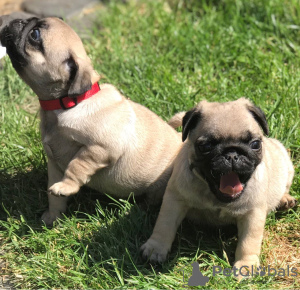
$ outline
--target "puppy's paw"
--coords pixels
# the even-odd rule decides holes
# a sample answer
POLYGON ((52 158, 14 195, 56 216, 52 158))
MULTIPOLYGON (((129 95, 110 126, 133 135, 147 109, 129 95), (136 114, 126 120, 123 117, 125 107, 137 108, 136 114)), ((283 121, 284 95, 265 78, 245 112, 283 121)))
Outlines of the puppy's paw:
POLYGON ((48 193, 57 196, 69 196, 77 193, 78 192, 80 187, 74 182, 70 182, 62 181, 54 184, 48 189, 48 193))
POLYGON ((297 201, 297 200, 289 194, 287 193, 285 193, 283 197, 281 199, 280 203, 278 207, 279 210, 287 210, 294 207, 295 205, 296 207, 297 201))
POLYGON ((141 249, 143 258, 151 260, 149 261, 155 263, 157 262, 160 263, 163 263, 166 259, 169 249, 166 247, 161 243, 153 239, 149 238, 147 242, 141 246, 141 249))
POLYGON ((244 258, 239 260, 234 263, 234 267, 238 269, 238 274, 237 279, 240 280, 243 278, 250 278, 252 274, 252 272, 256 272, 256 269, 260 266, 259 257, 256 255, 248 255, 250 256, 245 256, 244 258))
POLYGON ((50 212, 49 210, 46 210, 43 214, 41 218, 41 220, 45 223, 47 227, 51 228, 52 227, 55 220, 59 218, 61 218, 63 217, 61 213, 58 211, 52 212, 54 211, 50 212))

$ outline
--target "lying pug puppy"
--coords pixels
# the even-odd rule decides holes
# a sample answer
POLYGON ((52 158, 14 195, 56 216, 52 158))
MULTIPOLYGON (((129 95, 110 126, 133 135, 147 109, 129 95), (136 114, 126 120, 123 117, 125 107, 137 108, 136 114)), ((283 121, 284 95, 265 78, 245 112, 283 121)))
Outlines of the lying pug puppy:
MULTIPOLYGON (((209 103, 205 101, 200 102, 195 108, 186 113, 182 121, 183 132, 182 136, 183 142, 187 139, 174 162, 174 168, 165 193, 161 209, 152 235, 142 247, 143 255, 153 262, 163 262, 171 248, 178 227, 184 218, 188 217, 203 223, 217 226, 231 224, 237 224, 238 232, 238 243, 235 256, 235 267, 240 268, 244 266, 259 265, 259 257, 265 223, 267 214, 279 206, 287 208, 293 207, 296 202, 288 193, 292 182, 294 171, 293 166, 286 150, 280 142, 274 139, 265 137, 263 133, 268 134, 268 127, 264 112, 244 98, 235 101, 224 103, 209 103)), ((181 113, 170 120, 171 126, 177 126, 181 124, 181 113)))
POLYGON ((146 108, 125 98, 114 86, 107 84, 98 85, 99 77, 93 68, 79 37, 68 25, 58 18, 32 18, 27 20, 17 19, 12 21, 1 31, 0 36, 1 44, 5 46, 14 68, 20 76, 32 89, 38 96, 41 106, 41 133, 43 145, 48 158, 48 187, 49 209, 43 214, 42 219, 49 226, 66 211, 67 197, 77 193, 82 185, 86 184, 92 188, 119 197, 128 197, 132 191, 137 195, 144 194, 152 201, 161 199, 172 171, 171 164, 181 145, 180 135, 173 128, 152 112, 146 108))

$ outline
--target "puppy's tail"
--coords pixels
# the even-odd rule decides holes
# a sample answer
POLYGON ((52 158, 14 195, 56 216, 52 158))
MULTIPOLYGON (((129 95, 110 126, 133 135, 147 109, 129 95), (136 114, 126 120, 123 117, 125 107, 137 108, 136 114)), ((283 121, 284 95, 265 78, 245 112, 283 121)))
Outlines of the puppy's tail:
POLYGON ((172 117, 171 118, 168 122, 169 125, 175 129, 181 126, 182 126, 182 120, 186 112, 180 112, 176 114, 172 117))

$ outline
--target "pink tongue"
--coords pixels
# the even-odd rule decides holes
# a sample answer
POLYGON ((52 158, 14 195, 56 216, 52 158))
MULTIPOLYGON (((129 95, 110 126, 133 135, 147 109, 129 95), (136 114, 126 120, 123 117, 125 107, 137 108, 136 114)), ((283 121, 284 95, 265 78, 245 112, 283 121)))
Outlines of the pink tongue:
POLYGON ((232 195, 236 194, 242 191, 243 190, 243 186, 241 183, 237 174, 233 172, 231 172, 222 176, 220 182, 220 186, 219 190, 223 193, 225 194, 232 195))

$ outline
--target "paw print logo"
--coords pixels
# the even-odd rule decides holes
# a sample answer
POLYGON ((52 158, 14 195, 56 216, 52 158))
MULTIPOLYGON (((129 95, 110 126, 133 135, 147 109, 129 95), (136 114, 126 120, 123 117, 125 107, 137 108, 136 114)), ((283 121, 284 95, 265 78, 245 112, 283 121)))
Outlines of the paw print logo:
POLYGON ((257 268, 258 272, 255 273, 260 276, 261 276, 261 277, 266 275, 266 271, 265 267, 258 266, 260 267, 257 268))

